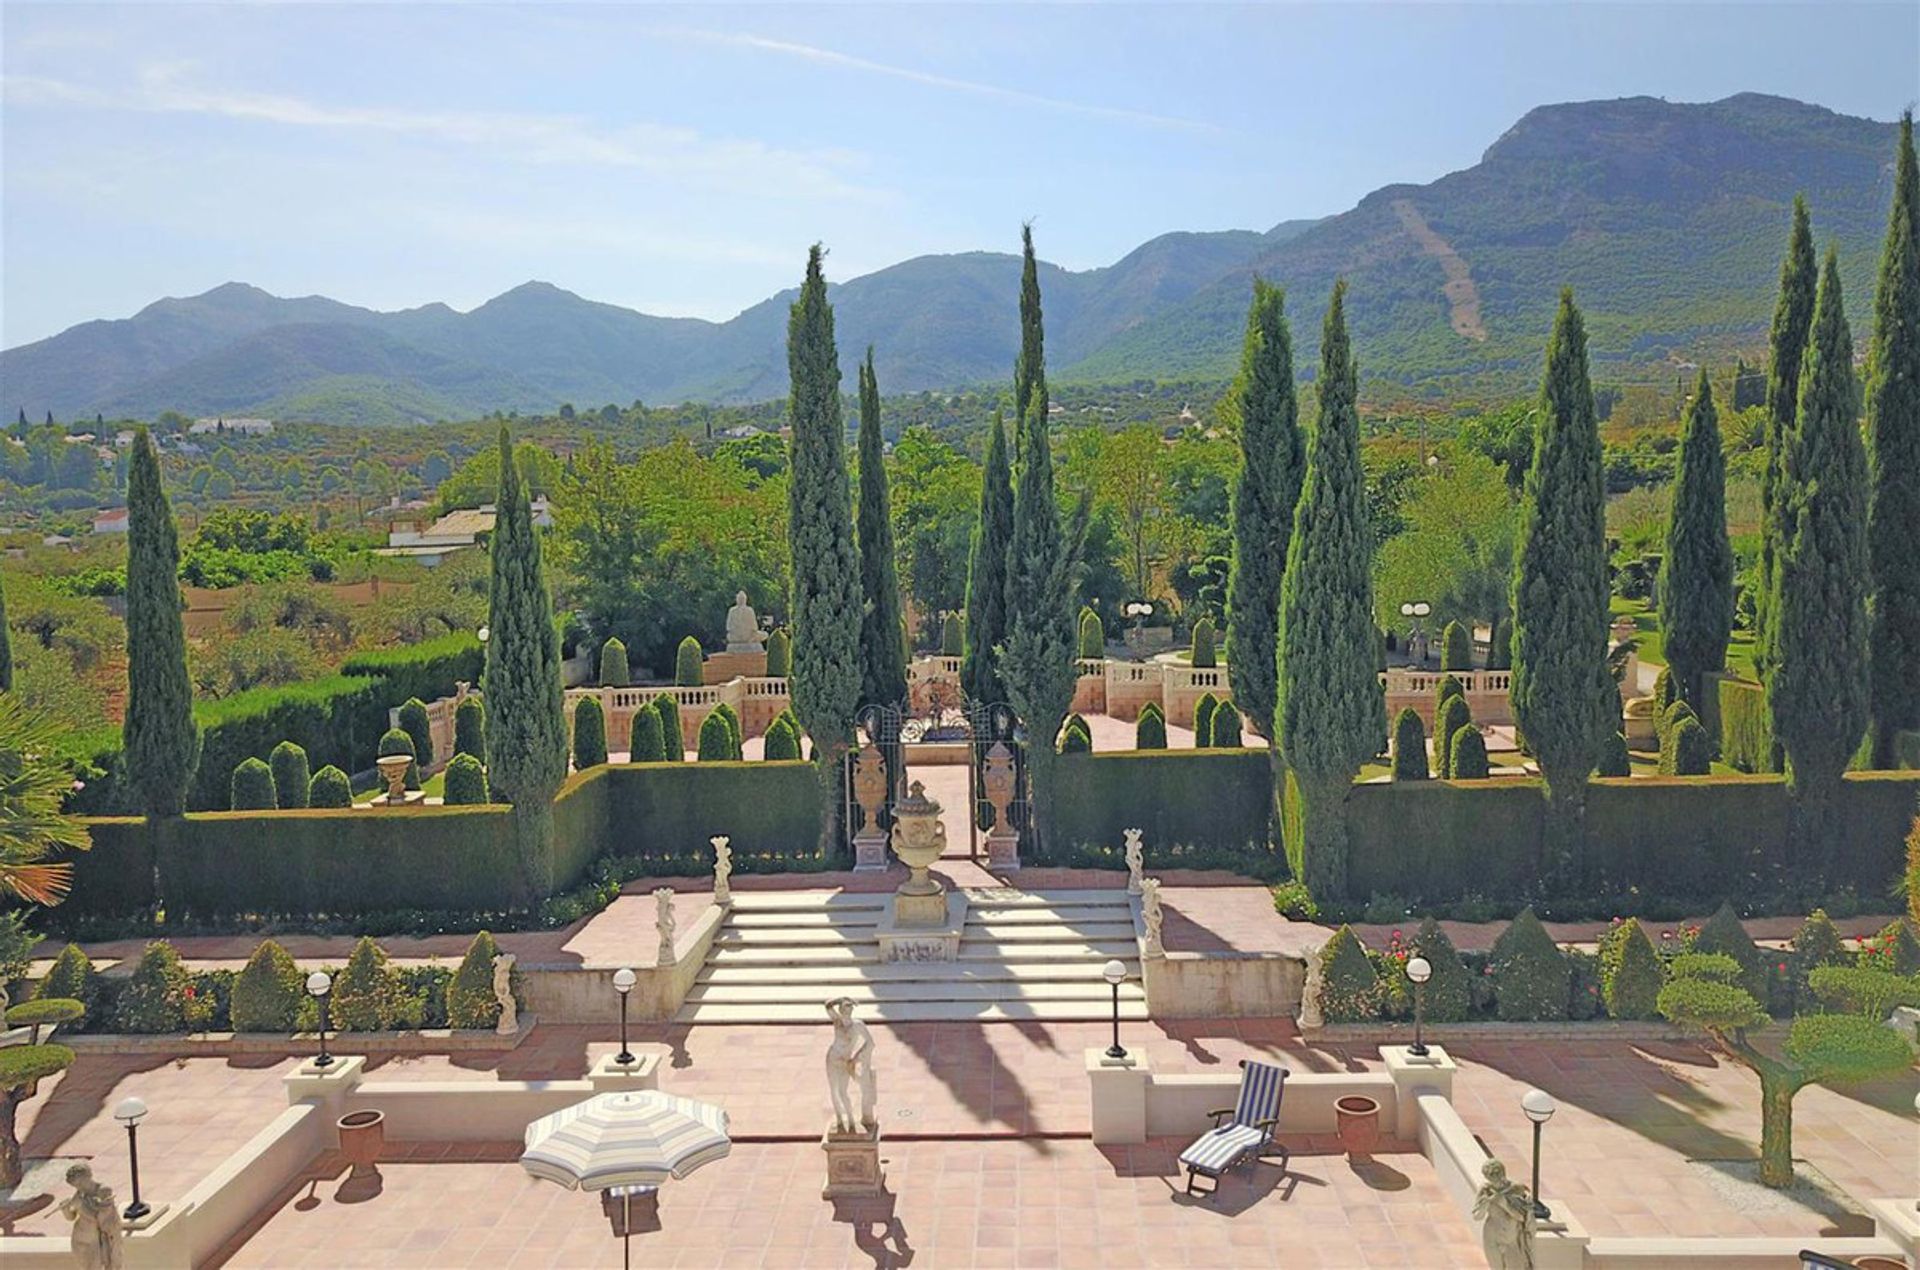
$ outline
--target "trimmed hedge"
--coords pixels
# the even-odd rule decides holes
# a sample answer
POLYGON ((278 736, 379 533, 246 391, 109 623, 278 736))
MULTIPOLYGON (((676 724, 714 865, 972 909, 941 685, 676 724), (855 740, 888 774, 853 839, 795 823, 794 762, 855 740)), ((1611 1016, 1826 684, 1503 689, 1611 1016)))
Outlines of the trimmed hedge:
POLYGON ((573 763, 576 770, 583 770, 607 762, 608 754, 604 712, 597 698, 585 697, 578 702, 573 714, 572 745, 573 763))
POLYGON ((1459 621, 1448 621, 1441 633, 1441 667, 1443 671, 1472 670, 1472 640, 1469 632, 1459 621))
POLYGON ((798 871, 845 867, 845 850, 822 856, 819 847, 821 785, 812 763, 762 761, 609 766, 597 772, 605 801, 604 829, 607 851, 614 856, 642 858, 655 875, 701 876, 711 872, 710 835, 730 835, 736 873, 798 871))
POLYGON ((1497 938, 1489 957, 1499 1019, 1503 1021, 1550 1021, 1568 1017, 1572 969, 1530 908, 1523 910, 1497 938))
POLYGON ((489 793, 484 766, 478 758, 469 754, 457 754, 444 771, 444 799, 445 805, 458 806, 485 805, 489 800, 489 793))
POLYGON ((376 758, 404 755, 417 760, 408 766, 405 783, 406 789, 415 790, 420 789, 418 754, 412 734, 403 728, 395 727, 387 730, 379 740, 376 751, 376 758))
POLYGON ((1209 691, 1201 695, 1195 705, 1192 729, 1194 733, 1196 748, 1207 748, 1211 745, 1213 720, 1220 707, 1219 699, 1209 691))
POLYGON ((1278 874, 1281 856, 1269 846, 1273 778, 1270 753, 1264 749, 1128 751, 1062 755, 1048 853, 1042 863, 1122 868, 1123 829, 1142 828, 1148 862, 1153 867, 1235 867, 1258 876, 1278 874))
POLYGON ((1167 749, 1166 725, 1163 713, 1156 704, 1149 702, 1140 711, 1136 720, 1136 742, 1135 749, 1139 751, 1167 749))
POLYGON ((1367 1021, 1377 1016, 1380 1004, 1381 986, 1378 975, 1359 940, 1350 926, 1342 925, 1328 941, 1320 953, 1323 974, 1320 1001, 1323 1017, 1327 1023, 1350 1023, 1367 1021))
POLYGON ((713 713, 719 715, 726 723, 730 733, 732 742, 732 759, 739 760, 744 757, 744 725, 738 713, 727 703, 723 701, 714 707, 713 713))
POLYGON ((1421 781, 1430 779, 1430 772, 1424 723, 1416 710, 1410 706, 1403 708, 1395 718, 1391 775, 1394 782, 1421 781))
POLYGON ((763 737, 763 759, 770 762, 779 761, 798 761, 801 757, 800 739, 791 722, 783 715, 775 717, 763 737))
POLYGON ((600 649, 598 672, 598 684, 603 687, 625 687, 630 685, 631 679, 627 650, 623 642, 614 637, 609 637, 600 649))
POLYGON ((1196 669, 1217 667, 1216 628, 1211 618, 1203 617, 1192 628, 1191 665, 1196 669))
POLYGON ((1229 700, 1223 702, 1213 715, 1210 742, 1211 748, 1224 749, 1242 748, 1242 726, 1240 710, 1229 700))
POLYGON ((678 686, 694 687, 702 684, 703 653, 699 640, 690 635, 683 638, 676 650, 674 683, 678 686))
POLYGON ((425 702, 416 697, 412 697, 402 704, 396 712, 398 726, 405 730, 413 740, 417 759, 422 766, 431 767, 435 759, 429 716, 425 702))
POLYGON ((1461 728, 1470 726, 1472 721, 1471 711, 1463 695, 1451 694, 1442 699, 1436 710, 1436 720, 1433 734, 1435 775, 1441 779, 1452 778, 1453 743, 1455 736, 1461 728))
POLYGON ((274 747, 269 759, 277 806, 282 809, 303 809, 310 805, 311 771, 307 754, 301 747, 289 741, 283 741, 274 747))
POLYGON ((662 692, 651 701, 660 722, 663 761, 676 762, 684 761, 685 755, 684 737, 680 726, 680 708, 674 694, 662 692))
POLYGON ((83 1009, 79 1021, 84 1023, 87 1011, 92 1007, 97 991, 92 963, 78 943, 67 943, 37 989, 36 998, 66 999, 81 1002, 83 1009))
POLYGON ((234 1031, 281 1033, 295 1031, 305 997, 303 977, 290 954, 276 942, 267 939, 257 947, 242 970, 234 978, 229 1003, 230 1020, 234 1031))
POLYGON ((1720 679, 1717 692, 1719 747, 1723 761, 1743 772, 1767 773, 1775 770, 1775 746, 1771 728, 1771 716, 1762 686, 1750 682, 1732 679, 1720 679))
MULTIPOLYGON (((1676 718, 1671 724, 1664 739, 1660 755, 1660 773, 1671 776, 1702 776, 1710 774, 1712 759, 1711 742, 1706 731, 1697 718, 1689 714, 1685 717, 1676 718)), ((1686 703, 1680 701, 1673 708, 1676 712, 1687 709, 1686 703)))
POLYGON ((1456 729, 1452 741, 1448 766, 1450 780, 1487 780, 1490 769, 1484 738, 1476 726, 1468 724, 1456 729))
POLYGON ((490 932, 483 930, 475 935, 446 988, 445 1008, 449 1026, 453 1028, 494 1028, 500 1020, 501 1006, 493 991, 493 960, 501 951, 490 932))
POLYGON ((273 810, 278 808, 273 773, 269 765, 257 758, 247 758, 231 772, 230 803, 233 810, 273 810))
POLYGON ((307 807, 329 809, 347 808, 352 806, 351 782, 345 773, 336 766, 328 765, 314 774, 309 786, 307 807))
POLYGON ((457 682, 479 683, 484 669, 486 651, 474 633, 462 631, 402 647, 365 652, 352 656, 340 667, 343 676, 384 680, 387 700, 396 705, 412 696, 427 701, 454 695, 457 682))
POLYGON ((461 700, 455 711, 454 748, 456 754, 468 754, 485 761, 485 712, 482 698, 477 695, 470 694, 461 700))
POLYGON ((1596 776, 1625 778, 1631 776, 1631 758, 1626 739, 1622 732, 1615 731, 1603 741, 1599 760, 1595 772, 1596 776))
POLYGON ((1083 660, 1104 657, 1105 641, 1104 628, 1100 618, 1089 606, 1082 606, 1078 620, 1078 657, 1083 660))
POLYGON ((791 664, 791 637, 783 626, 771 632, 766 642, 767 664, 766 671, 767 677, 784 678, 790 674, 791 664))
POLYGON ((1083 716, 1073 713, 1066 720, 1062 727, 1057 748, 1059 753, 1091 753, 1093 749, 1090 728, 1083 716))
POLYGON ((716 710, 712 711, 703 719, 698 735, 697 760, 701 762, 735 761, 733 732, 727 720, 716 710))
POLYGON ((1449 673, 1442 675, 1435 685, 1435 712, 1437 720, 1439 711, 1449 697, 1458 697, 1464 699, 1464 687, 1455 675, 1449 673))
POLYGON ((1466 1021, 1472 1010, 1472 977, 1460 955, 1436 919, 1428 915, 1421 924, 1411 945, 1415 954, 1426 959, 1431 969, 1430 978, 1424 989, 1424 1008, 1426 1021, 1444 1023, 1466 1021))

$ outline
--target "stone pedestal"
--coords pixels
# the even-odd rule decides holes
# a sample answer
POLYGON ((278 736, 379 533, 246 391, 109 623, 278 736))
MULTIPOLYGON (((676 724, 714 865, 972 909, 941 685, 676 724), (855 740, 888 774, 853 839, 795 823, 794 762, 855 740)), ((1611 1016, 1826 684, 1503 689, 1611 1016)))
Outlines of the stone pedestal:
POLYGON ((876 1127, 861 1133, 843 1134, 830 1129, 822 1136, 821 1145, 827 1159, 827 1174, 821 1197, 828 1200, 879 1195, 885 1185, 879 1155, 879 1131, 876 1127))
POLYGON ((1396 1117, 1394 1136, 1404 1141, 1417 1141, 1418 1114, 1417 1095, 1422 1092, 1438 1093, 1450 1102, 1457 1065, 1440 1045, 1429 1045, 1425 1056, 1412 1054, 1408 1046, 1382 1045, 1378 1049, 1395 1089, 1396 1117))
POLYGON ((895 894, 893 901, 894 925, 901 928, 914 927, 937 928, 945 923, 948 907, 948 896, 943 892, 927 895, 895 894))
POLYGON ((617 1092, 659 1088, 658 1070, 659 1054, 650 1052, 636 1054, 634 1063, 623 1066, 617 1063, 613 1054, 604 1055, 596 1061, 589 1073, 588 1080, 595 1093, 617 1092))
POLYGON ((893 895, 888 911, 875 928, 882 962, 956 961, 968 906, 967 896, 957 891, 946 891, 932 896, 893 895))
POLYGON ((997 829, 986 836, 988 869, 1000 872, 1010 872, 1019 870, 1021 866, 1018 850, 1019 838, 1016 832, 1001 832, 997 829))
POLYGON ((1147 1140, 1147 1091, 1153 1079, 1151 1065, 1144 1049, 1130 1050, 1127 1057, 1119 1059, 1108 1057, 1103 1048, 1089 1047, 1084 1050, 1084 1061, 1090 1087, 1091 1139, 1096 1144, 1141 1144, 1147 1140))
POLYGON ((882 872, 888 867, 887 836, 883 830, 868 828, 854 835, 855 862, 854 872, 882 872))
POLYGON ((327 1100, 341 1098, 358 1087, 363 1079, 367 1059, 363 1055, 335 1056, 326 1068, 317 1067, 311 1057, 282 1079, 289 1105, 312 1099, 327 1100))

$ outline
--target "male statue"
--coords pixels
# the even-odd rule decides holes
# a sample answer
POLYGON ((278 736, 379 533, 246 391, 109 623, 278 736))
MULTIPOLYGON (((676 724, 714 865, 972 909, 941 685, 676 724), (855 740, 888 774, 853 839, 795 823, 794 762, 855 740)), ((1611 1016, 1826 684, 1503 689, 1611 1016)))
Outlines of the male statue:
POLYGON ((854 1017, 855 1004, 851 998, 841 997, 826 1003, 826 1010, 833 1022, 834 1034, 825 1062, 834 1119, 831 1132, 838 1135, 854 1135, 864 1131, 871 1134, 877 1131, 876 1102, 876 1085, 872 1062, 872 1037, 867 1025, 854 1017), (851 1097, 851 1084, 856 1081, 860 1092, 860 1110, 856 1119, 851 1097))
POLYGON ((725 906, 731 903, 730 876, 733 870, 732 853, 729 836, 717 835, 710 838, 710 844, 715 852, 713 901, 716 905, 725 906))
POLYGON ((1483 1165, 1484 1183, 1476 1194, 1473 1216, 1484 1221, 1482 1229, 1483 1252, 1491 1270, 1534 1270, 1532 1199, 1526 1187, 1508 1179, 1504 1165, 1499 1160, 1489 1159, 1483 1165))

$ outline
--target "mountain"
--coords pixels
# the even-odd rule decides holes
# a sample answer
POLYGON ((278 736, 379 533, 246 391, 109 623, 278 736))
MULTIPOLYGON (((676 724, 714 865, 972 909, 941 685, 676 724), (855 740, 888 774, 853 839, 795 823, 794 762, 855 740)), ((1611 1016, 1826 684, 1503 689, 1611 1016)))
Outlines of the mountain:
MULTIPOLYGON (((1345 277, 1362 372, 1434 397, 1489 378, 1515 389, 1534 377, 1560 286, 1573 285, 1587 317, 1597 374, 1603 379, 1665 377, 1670 361, 1762 344, 1793 193, 1808 195, 1818 236, 1839 246, 1850 300, 1864 314, 1890 193, 1895 127, 1780 98, 1746 94, 1702 105, 1641 98, 1547 106, 1529 112, 1468 168, 1425 185, 1389 185, 1337 217, 1282 222, 1269 230, 1161 234, 1106 267, 1077 272, 1041 265, 1050 372, 1063 383, 1229 377, 1237 360, 1250 279, 1257 272, 1286 286, 1302 369, 1317 357, 1319 314, 1335 278, 1345 277)), ((649 316, 530 281, 464 314, 440 304, 385 314, 319 297, 283 299, 235 282, 191 298, 159 300, 127 320, 90 322, 0 355, 0 406, 59 416, 241 413, 368 424, 626 401, 761 400, 785 394, 784 333, 793 291, 778 293, 723 323, 649 316)), ((1017 256, 973 252, 911 259, 831 288, 847 376, 870 342, 887 392, 959 387, 1007 379, 1017 348, 1017 256)))

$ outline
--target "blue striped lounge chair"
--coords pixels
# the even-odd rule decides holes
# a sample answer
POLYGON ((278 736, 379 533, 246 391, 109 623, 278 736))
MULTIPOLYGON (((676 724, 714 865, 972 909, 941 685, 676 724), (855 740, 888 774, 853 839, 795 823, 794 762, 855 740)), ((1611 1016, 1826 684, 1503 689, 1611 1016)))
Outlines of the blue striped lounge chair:
POLYGON ((1283 1172, 1290 1158, 1287 1148, 1273 1140, 1289 1070, 1279 1065, 1243 1059, 1241 1083, 1235 1107, 1210 1111, 1216 1125, 1180 1154, 1179 1163, 1187 1169, 1186 1194, 1204 1196, 1215 1193, 1221 1175, 1250 1159, 1260 1160, 1277 1153, 1283 1172), (1204 1177, 1211 1183, 1203 1190, 1197 1183, 1204 1177))

